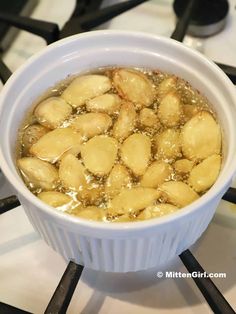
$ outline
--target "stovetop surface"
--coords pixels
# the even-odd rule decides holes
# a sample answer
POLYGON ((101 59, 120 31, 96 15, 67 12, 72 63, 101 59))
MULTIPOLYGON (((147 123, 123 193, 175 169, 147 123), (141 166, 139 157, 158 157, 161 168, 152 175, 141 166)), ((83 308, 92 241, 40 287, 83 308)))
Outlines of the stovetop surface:
MULTIPOLYGON (((153 269, 136 273, 120 274, 103 273, 87 269, 84 270, 73 297, 67 313, 71 314, 80 313, 86 314, 103 313, 157 313, 211 313, 209 307, 191 278, 158 279, 156 275, 157 271, 164 270, 187 272, 180 260, 177 258, 161 269, 153 269)), ((0 216, 0 301, 10 304, 33 313, 43 313, 68 263, 44 243, 34 231, 21 207, 18 207, 0 216)), ((235 248, 236 238, 236 206, 222 201, 214 218, 208 229, 201 238, 191 249, 207 272, 225 272, 227 277, 223 279, 214 279, 214 281, 231 305, 236 309, 236 274, 235 270, 236 260, 236 252, 235 248)), ((169 37, 174 28, 175 22, 172 7, 172 0, 153 0, 127 12, 98 28, 123 29, 150 32, 169 37)), ((236 31, 236 0, 230 0, 231 10, 225 30, 219 34, 207 39, 185 38, 185 43, 202 52, 212 60, 236 66, 236 42, 234 38, 236 31)), ((9 51, 4 55, 4 60, 13 72, 32 55, 46 45, 43 39, 21 31, 9 51)), ((62 26, 69 17, 76 1, 70 0, 52 1, 41 0, 31 17, 55 22, 62 26)), ((10 187, 2 175, 0 175, 0 198, 5 197, 12 194, 10 187)), ((104 0, 104 6, 116 3, 121 1, 104 0)))

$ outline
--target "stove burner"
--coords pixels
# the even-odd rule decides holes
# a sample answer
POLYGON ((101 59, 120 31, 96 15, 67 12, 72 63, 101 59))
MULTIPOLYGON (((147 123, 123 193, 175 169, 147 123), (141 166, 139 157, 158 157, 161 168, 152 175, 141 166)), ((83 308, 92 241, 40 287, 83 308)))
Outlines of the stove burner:
MULTIPOLYGON (((224 27, 226 23, 226 18, 228 14, 229 10, 229 5, 227 0, 207 0, 203 1, 201 0, 197 0, 192 15, 188 29, 188 34, 197 37, 206 37, 211 36, 221 31, 224 27)), ((173 5, 174 11, 177 17, 181 18, 189 1, 187 0, 175 0, 173 5)))

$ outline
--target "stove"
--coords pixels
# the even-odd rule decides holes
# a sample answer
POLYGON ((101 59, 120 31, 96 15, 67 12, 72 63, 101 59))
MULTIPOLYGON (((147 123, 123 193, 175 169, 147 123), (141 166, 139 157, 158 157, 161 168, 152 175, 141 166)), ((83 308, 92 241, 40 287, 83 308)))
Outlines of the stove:
MULTIPOLYGON (((211 282, 202 280, 196 281, 198 288, 191 278, 160 278, 160 271, 187 272, 185 265, 190 272, 196 270, 203 271, 189 251, 185 252, 163 268, 124 274, 106 273, 86 269, 73 263, 68 263, 44 243, 34 231, 16 198, 5 198, 12 195, 11 187, 0 173, 0 199, 4 199, 4 203, 0 202, 1 213, 0 218, 0 313, 67 313, 71 314, 80 313, 86 314, 105 313, 178 313, 211 313, 209 304, 215 313, 234 313, 232 308, 236 309, 236 274, 235 270, 236 254, 235 248, 236 236, 236 194, 234 188, 229 189, 222 201, 212 222, 200 240, 190 250, 208 273, 226 273, 226 278, 214 278, 213 280, 219 290, 214 287, 211 282), (223 307, 216 307, 220 302, 223 307), (225 298, 231 306, 225 303, 225 298)), ((223 30, 213 36, 201 38, 185 35, 190 18, 189 14, 180 18, 176 28, 176 17, 173 10, 173 0, 133 1, 116 1, 110 0, 96 1, 50 0, 52 1, 40 0, 30 18, 46 21, 51 24, 44 24, 44 39, 22 30, 2 58, 4 62, 13 72, 32 55, 53 41, 74 32, 78 25, 77 16, 80 15, 80 31, 95 29, 121 29, 147 32, 182 40, 187 45, 198 50, 212 60, 220 64, 232 80, 236 83, 236 42, 233 37, 236 32, 236 0, 229 0, 229 13, 223 30), (116 4, 115 12, 107 7, 116 4), (73 18, 67 23, 75 7, 73 18)), ((189 0, 187 4, 189 13, 194 12, 194 1, 189 0)), ((32 23, 31 28, 38 31, 42 25, 32 23)), ((10 22, 21 24, 21 20, 14 19, 10 22)), ((10 74, 5 67, 5 79, 10 74)), ((0 76, 3 68, 0 66, 0 76)))

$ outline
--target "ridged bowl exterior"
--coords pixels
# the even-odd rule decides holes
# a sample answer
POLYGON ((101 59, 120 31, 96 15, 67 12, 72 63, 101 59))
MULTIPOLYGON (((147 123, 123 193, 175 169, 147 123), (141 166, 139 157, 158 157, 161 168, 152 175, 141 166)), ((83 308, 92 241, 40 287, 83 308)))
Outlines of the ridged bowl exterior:
POLYGON ((49 246, 59 253, 67 260, 71 260, 92 269, 109 272, 128 272, 148 269, 157 266, 162 266, 171 259, 182 252, 195 242, 201 235, 207 227, 213 216, 217 205, 220 199, 215 200, 208 204, 206 209, 202 209, 201 215, 193 215, 186 217, 186 219, 180 220, 175 225, 164 228, 155 228, 149 233, 145 235, 141 233, 136 235, 136 237, 110 238, 96 237, 84 235, 79 230, 76 232, 70 230, 70 226, 63 226, 49 215, 39 211, 26 200, 20 199, 27 215, 34 228, 41 236, 49 246))

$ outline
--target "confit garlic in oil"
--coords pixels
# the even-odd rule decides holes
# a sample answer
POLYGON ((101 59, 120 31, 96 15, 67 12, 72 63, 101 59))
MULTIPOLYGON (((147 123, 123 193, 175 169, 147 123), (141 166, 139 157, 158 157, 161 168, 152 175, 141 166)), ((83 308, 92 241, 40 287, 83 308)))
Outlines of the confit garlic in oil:
POLYGON ((54 87, 34 108, 19 131, 19 136, 17 166, 27 187, 40 199, 49 205, 65 212, 82 218, 108 222, 129 222, 149 219, 173 213, 197 199, 213 185, 219 174, 222 158, 220 126, 208 100, 183 79, 160 71, 124 68, 105 68, 95 72, 71 78, 54 87))

